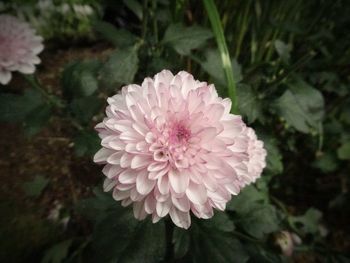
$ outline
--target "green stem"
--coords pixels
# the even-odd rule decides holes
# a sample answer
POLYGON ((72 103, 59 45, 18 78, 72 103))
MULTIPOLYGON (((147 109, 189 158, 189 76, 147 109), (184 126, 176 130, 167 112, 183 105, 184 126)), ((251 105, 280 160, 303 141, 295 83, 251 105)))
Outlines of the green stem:
POLYGON ((145 40, 147 34, 148 18, 148 0, 144 0, 143 3, 143 13, 142 20, 143 18, 142 23, 142 39, 145 40))
POLYGON ((158 27, 156 15, 157 4, 157 0, 152 0, 152 13, 153 27, 155 43, 158 44, 159 41, 158 36, 158 27))
POLYGON ((287 222, 289 226, 293 231, 299 235, 301 235, 300 231, 293 225, 291 219, 289 215, 289 213, 286 207, 283 203, 282 201, 281 201, 275 197, 274 196, 270 196, 271 201, 272 201, 282 210, 286 217, 287 222))
MULTIPOLYGON (((31 86, 33 88, 39 91, 46 100, 47 102, 48 103, 54 107, 61 109, 67 108, 65 104, 60 100, 54 96, 46 92, 41 86, 38 79, 33 75, 27 75, 23 74, 23 76, 26 80, 31 86)), ((73 118, 72 118, 69 113, 67 118, 76 129, 81 130, 79 131, 84 130, 83 126, 82 126, 73 118)))
POLYGON ((49 104, 58 108, 63 108, 64 106, 61 101, 57 100, 59 99, 54 98, 54 96, 46 92, 41 86, 39 82, 39 81, 35 75, 30 75, 22 74, 22 75, 26 81, 30 84, 30 86, 40 92, 45 99, 46 99, 49 104))
POLYGON ((318 151, 320 152, 322 151, 324 138, 323 127, 321 120, 318 125, 319 132, 318 143, 318 151))
POLYGON ((217 43, 220 53, 224 71, 226 77, 228 88, 228 92, 230 97, 232 101, 232 113, 238 113, 238 107, 236 91, 236 84, 234 78, 233 73, 230 56, 228 50, 226 43, 223 29, 222 25, 217 8, 213 0, 203 0, 206 10, 208 14, 209 18, 217 43))
POLYGON ((240 239, 244 239, 244 240, 256 243, 261 243, 262 241, 252 238, 249 236, 235 230, 234 232, 233 230, 233 235, 234 235, 240 238, 240 239))
POLYGON ((240 28, 239 33, 237 39, 237 43, 235 53, 235 58, 238 58, 240 54, 241 48, 242 42, 243 44, 243 39, 247 31, 248 25, 250 2, 251 4, 250 0, 246 5, 245 7, 245 11, 244 11, 241 23, 239 23, 240 28))

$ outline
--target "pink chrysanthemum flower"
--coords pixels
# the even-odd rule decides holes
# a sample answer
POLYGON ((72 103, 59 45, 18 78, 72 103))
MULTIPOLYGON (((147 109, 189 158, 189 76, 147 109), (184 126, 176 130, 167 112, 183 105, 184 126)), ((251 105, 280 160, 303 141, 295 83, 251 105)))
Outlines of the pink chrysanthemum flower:
POLYGON ((247 128, 247 134, 249 139, 248 148, 249 161, 245 163, 248 167, 248 171, 249 177, 247 178, 249 183, 255 182, 260 176, 262 172, 266 165, 265 159, 267 154, 262 141, 258 140, 254 130, 251 128, 247 128))
POLYGON ((164 70, 152 78, 146 78, 141 85, 126 85, 120 93, 108 99, 109 105, 106 110, 107 117, 96 126, 102 141, 103 148, 95 154, 94 161, 105 165, 103 171, 107 178, 104 183, 105 192, 113 189, 114 200, 122 200, 122 205, 126 206, 132 203, 135 217, 142 220, 150 213, 154 223, 169 214, 172 220, 178 226, 186 229, 191 225, 190 210, 197 217, 206 219, 213 216, 213 208, 224 210, 232 195, 237 195, 242 187, 256 180, 260 175, 265 164, 265 153, 262 142, 257 140, 254 131, 246 127, 240 116, 230 114, 231 100, 219 98, 213 85, 195 80, 191 74, 183 71, 174 76, 170 71, 164 70))
POLYGON ((11 71, 18 71, 25 74, 30 74, 35 72, 35 64, 39 64, 40 60, 37 55, 43 50, 42 37, 36 35, 35 30, 31 28, 29 24, 21 21, 15 17, 8 15, 0 15, 0 84, 6 85, 11 79, 11 71))

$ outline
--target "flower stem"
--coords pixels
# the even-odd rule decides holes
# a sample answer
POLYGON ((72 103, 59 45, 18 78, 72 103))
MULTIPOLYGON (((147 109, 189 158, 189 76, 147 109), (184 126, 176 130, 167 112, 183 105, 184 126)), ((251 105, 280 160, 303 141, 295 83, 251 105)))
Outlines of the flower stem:
POLYGON ((262 241, 252 238, 249 236, 237 231, 233 231, 233 234, 239 238, 241 239, 255 243, 261 243, 262 241))
POLYGON ((156 14, 157 6, 157 0, 152 0, 152 13, 153 27, 153 31, 155 43, 157 45, 159 41, 158 36, 158 27, 156 14))
POLYGON ((35 75, 30 75, 22 74, 22 75, 26 81, 30 84, 30 86, 40 92, 42 96, 46 99, 49 104, 58 108, 63 108, 64 106, 62 102, 54 97, 53 95, 47 93, 42 87, 39 82, 39 81, 35 75))
POLYGON ((221 57, 224 72, 226 77, 228 88, 229 97, 231 98, 232 102, 232 107, 231 111, 234 113, 238 113, 238 107, 236 91, 236 83, 234 79, 231 61, 225 38, 223 29, 222 25, 217 8, 213 0, 203 0, 206 10, 208 14, 209 18, 217 43, 221 57))
POLYGON ((142 39, 145 40, 147 34, 148 18, 148 0, 144 0, 143 3, 143 7, 142 24, 142 39))

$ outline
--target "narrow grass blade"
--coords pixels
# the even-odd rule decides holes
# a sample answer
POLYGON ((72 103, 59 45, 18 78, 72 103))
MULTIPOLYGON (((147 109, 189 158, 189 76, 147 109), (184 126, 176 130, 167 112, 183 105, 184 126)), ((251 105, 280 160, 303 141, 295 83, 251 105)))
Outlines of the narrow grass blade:
POLYGON ((237 104, 236 85, 233 74, 230 56, 228 50, 220 18, 218 12, 217 8, 213 0, 203 0, 206 10, 208 14, 209 18, 218 46, 220 53, 224 71, 227 82, 228 90, 229 95, 232 101, 232 107, 231 111, 234 113, 238 112, 237 104))

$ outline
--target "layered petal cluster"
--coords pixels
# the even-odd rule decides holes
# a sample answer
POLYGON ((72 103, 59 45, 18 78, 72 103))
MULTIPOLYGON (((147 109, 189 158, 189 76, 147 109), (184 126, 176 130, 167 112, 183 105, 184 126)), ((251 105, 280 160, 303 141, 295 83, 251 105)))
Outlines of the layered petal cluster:
POLYGON ((183 71, 174 76, 170 71, 164 70, 151 78, 146 78, 141 85, 130 85, 123 87, 120 94, 108 98, 107 116, 96 128, 102 140, 102 149, 98 151, 94 157, 96 163, 105 164, 103 171, 106 177, 104 184, 105 191, 113 190, 113 197, 125 206, 132 204, 135 217, 143 220, 148 214, 152 215, 152 221, 156 222, 168 214, 177 226, 187 229, 191 225, 190 211, 197 217, 206 219, 213 216, 213 208, 224 210, 232 195, 237 195, 243 187, 255 181, 260 175, 265 165, 266 154, 262 142, 257 139, 254 131, 246 126, 239 115, 230 114, 231 100, 219 98, 214 86, 194 79, 192 75, 183 71))
POLYGON ((30 74, 35 72, 35 65, 40 63, 40 59, 37 55, 43 50, 42 37, 36 35, 35 30, 31 28, 29 24, 21 21, 15 17, 8 15, 0 15, 0 84, 6 85, 11 79, 11 71, 18 71, 25 74, 30 74))

